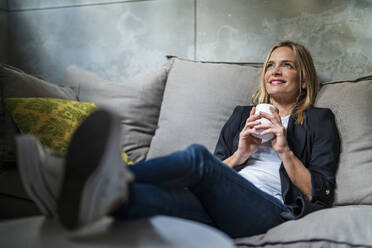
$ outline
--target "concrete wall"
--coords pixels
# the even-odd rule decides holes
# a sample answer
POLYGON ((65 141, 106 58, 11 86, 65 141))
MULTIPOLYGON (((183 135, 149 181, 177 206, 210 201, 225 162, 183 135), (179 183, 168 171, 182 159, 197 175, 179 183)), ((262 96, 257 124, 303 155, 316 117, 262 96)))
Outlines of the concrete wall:
POLYGON ((262 62, 271 46, 278 41, 288 39, 302 43, 312 52, 319 74, 323 80, 353 78, 372 73, 372 0, 274 0, 270 1, 254 0, 139 0, 135 1, 93 0, 10 0, 9 5, 9 55, 10 63, 57 83, 63 82, 64 69, 70 64, 74 64, 94 72, 111 81, 121 82, 140 72, 155 68, 165 62, 164 55, 170 54, 192 59, 234 61, 262 62))
POLYGON ((8 15, 7 8, 8 8, 7 4, 7 0, 0 0, 0 63, 7 63, 8 61, 7 51, 8 41, 8 15))

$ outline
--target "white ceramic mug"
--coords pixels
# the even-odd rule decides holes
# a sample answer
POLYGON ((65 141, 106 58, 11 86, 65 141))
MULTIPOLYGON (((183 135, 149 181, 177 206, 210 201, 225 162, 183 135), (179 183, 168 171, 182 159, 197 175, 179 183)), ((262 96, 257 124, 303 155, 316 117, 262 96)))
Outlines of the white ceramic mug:
MULTIPOLYGON (((269 114, 272 115, 270 109, 272 109, 278 113, 279 113, 279 110, 274 106, 270 104, 258 104, 256 107, 256 109, 255 114, 259 114, 260 112, 264 112, 269 114)), ((272 134, 268 134, 264 135, 252 135, 263 140, 260 142, 262 143, 266 142, 270 140, 275 136, 272 134)), ((262 118, 257 120, 263 124, 267 124, 271 123, 271 121, 263 117, 262 118)), ((261 133, 265 130, 261 129, 257 129, 258 134, 259 133, 261 133)))

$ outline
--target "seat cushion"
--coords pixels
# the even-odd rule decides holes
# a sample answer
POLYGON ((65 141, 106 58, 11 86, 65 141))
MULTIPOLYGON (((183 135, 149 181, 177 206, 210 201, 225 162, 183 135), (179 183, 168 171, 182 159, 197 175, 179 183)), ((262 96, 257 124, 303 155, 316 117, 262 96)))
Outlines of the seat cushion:
POLYGON ((346 206, 327 209, 314 212, 298 220, 286 222, 276 227, 269 230, 266 234, 258 235, 248 238, 241 238, 234 240, 238 247, 273 247, 277 248, 304 247, 338 247, 372 247, 372 238, 371 234, 372 226, 372 206, 360 206, 346 206))
POLYGON ((193 61, 176 58, 172 67, 169 73, 161 107, 158 128, 151 143, 148 158, 164 155, 177 150, 183 149, 193 143, 198 143, 207 147, 210 151, 214 150, 220 131, 236 105, 247 105, 251 103, 251 97, 257 88, 261 69, 259 64, 239 63, 241 64, 193 61))
POLYGON ((372 204, 372 117, 371 113, 372 97, 372 75, 370 76, 361 78, 351 81, 341 81, 329 82, 322 86, 316 101, 316 106, 329 108, 334 112, 341 139, 341 150, 340 161, 337 172, 336 178, 337 188, 336 186, 335 205, 361 204, 372 204))
POLYGON ((24 216, 39 215, 41 214, 37 207, 33 202, 28 196, 21 181, 20 175, 16 165, 14 161, 13 164, 8 164, 2 168, 0 168, 0 220, 24 217, 24 216))

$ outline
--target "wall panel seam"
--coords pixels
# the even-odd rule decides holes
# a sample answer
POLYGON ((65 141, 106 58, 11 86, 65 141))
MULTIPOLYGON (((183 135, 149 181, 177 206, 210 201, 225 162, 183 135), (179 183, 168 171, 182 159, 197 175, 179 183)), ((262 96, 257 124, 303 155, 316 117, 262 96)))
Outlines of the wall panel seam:
POLYGON ((104 2, 100 3, 74 4, 70 5, 60 6, 42 7, 38 8, 21 8, 19 9, 15 8, 13 9, 8 7, 8 12, 18 12, 35 11, 46 10, 59 9, 76 8, 85 7, 98 6, 111 5, 129 3, 140 2, 144 2, 155 1, 157 0, 123 0, 121 1, 104 2))
POLYGON ((197 58, 197 0, 194 0, 194 60, 198 59, 197 58))

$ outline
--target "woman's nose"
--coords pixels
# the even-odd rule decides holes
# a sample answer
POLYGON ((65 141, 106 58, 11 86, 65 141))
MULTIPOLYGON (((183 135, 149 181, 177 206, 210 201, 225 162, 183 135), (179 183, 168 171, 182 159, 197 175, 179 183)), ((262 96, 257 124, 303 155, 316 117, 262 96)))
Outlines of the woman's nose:
POLYGON ((276 66, 273 71, 274 76, 275 75, 279 75, 278 74, 280 75, 281 74, 281 70, 280 66, 276 66))

